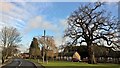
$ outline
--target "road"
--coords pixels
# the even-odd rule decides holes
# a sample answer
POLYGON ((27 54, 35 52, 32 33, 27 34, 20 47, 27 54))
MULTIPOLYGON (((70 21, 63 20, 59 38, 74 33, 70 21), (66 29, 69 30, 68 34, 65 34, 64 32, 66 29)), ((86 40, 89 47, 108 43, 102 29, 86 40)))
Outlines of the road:
POLYGON ((3 68, 41 68, 43 67, 39 67, 35 66, 35 64, 29 61, 21 59, 14 59, 12 62, 2 67, 3 68))

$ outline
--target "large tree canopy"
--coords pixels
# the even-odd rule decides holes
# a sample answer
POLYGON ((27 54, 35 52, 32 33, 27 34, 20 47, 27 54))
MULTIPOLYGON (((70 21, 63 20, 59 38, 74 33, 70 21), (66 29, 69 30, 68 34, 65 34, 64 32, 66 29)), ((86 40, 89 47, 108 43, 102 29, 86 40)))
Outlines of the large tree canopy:
POLYGON ((93 5, 93 3, 86 5, 82 5, 70 15, 67 21, 68 25, 67 29, 65 31, 65 36, 67 36, 71 38, 72 40, 72 44, 76 44, 80 43, 81 44, 82 42, 86 42, 88 47, 89 56, 88 57, 89 61, 87 62, 92 63, 96 62, 95 61, 93 57, 94 57, 93 55, 94 53, 92 47, 91 47, 93 43, 98 43, 96 44, 100 43, 100 39, 104 40, 105 42, 106 40, 107 45, 117 45, 116 43, 118 35, 117 26, 118 21, 117 18, 116 18, 109 13, 107 13, 104 9, 100 8, 105 5, 104 4, 99 2, 97 2, 95 3, 93 5))

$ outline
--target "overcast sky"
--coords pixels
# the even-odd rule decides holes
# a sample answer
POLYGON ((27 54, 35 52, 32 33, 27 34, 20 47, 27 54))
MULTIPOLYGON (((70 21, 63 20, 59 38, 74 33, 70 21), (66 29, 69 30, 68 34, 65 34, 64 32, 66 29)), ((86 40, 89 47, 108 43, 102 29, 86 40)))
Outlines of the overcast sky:
MULTIPOLYGON (((31 42, 33 37, 37 36, 41 36, 43 35, 43 31, 45 28, 46 32, 46 35, 53 36, 54 36, 55 41, 57 46, 59 46, 62 42, 62 37, 64 33, 64 29, 65 29, 67 25, 66 24, 66 20, 69 15, 81 5, 79 4, 87 4, 87 2, 86 3, 84 2, 38 2, 38 0, 35 0, 34 2, 31 0, 33 2, 17 2, 19 1, 15 2, 16 0, 3 0, 5 1, 9 1, 11 2, 6 2, 0 2, 0 29, 4 26, 12 26, 18 29, 23 37, 21 43, 24 45, 19 48, 24 51, 29 47, 29 46, 31 42)), ((111 1, 113 0, 108 0, 109 3, 103 7, 101 8, 105 8, 107 11, 112 12, 113 17, 114 16, 118 16, 118 7, 116 3, 112 2, 111 1)), ((115 0, 116 2, 119 0, 115 0)), ((44 0, 47 1, 49 1, 48 0, 44 0)), ((88 1, 89 0, 84 0, 87 1, 88 1)), ((104 1, 106 0, 101 0, 104 1)), ((90 0, 92 1, 94 0, 90 0)), ((51 1, 53 0, 50 0, 51 1)))

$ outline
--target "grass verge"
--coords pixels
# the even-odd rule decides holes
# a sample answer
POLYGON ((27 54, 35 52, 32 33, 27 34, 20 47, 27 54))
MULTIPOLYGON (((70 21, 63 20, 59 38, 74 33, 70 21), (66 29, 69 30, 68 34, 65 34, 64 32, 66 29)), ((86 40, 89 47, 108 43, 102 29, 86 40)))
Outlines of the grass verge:
POLYGON ((45 67, 46 68, 120 68, 120 65, 118 64, 104 63, 93 64, 89 64, 84 62, 75 62, 61 61, 48 61, 48 63, 42 63, 42 60, 39 60, 39 63, 37 59, 27 59, 33 62, 38 63, 45 67))

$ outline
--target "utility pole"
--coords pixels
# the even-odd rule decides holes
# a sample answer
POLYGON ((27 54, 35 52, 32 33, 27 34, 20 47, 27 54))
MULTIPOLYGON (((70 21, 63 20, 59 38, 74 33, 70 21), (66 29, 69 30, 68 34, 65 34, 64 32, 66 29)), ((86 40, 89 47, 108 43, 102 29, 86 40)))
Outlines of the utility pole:
POLYGON ((44 43, 42 48, 43 52, 43 62, 44 64, 45 54, 45 29, 44 32, 44 37, 43 35, 44 39, 44 43))
POLYGON ((48 63, 47 53, 47 49, 46 40, 48 37, 46 37, 46 31, 44 29, 44 37, 43 35, 44 41, 42 49, 43 53, 42 51, 43 55, 43 63, 46 61, 48 63))

